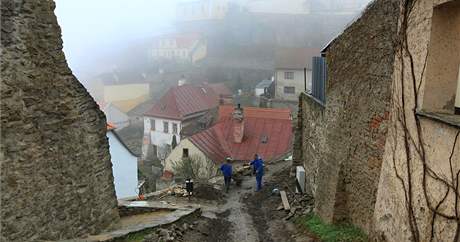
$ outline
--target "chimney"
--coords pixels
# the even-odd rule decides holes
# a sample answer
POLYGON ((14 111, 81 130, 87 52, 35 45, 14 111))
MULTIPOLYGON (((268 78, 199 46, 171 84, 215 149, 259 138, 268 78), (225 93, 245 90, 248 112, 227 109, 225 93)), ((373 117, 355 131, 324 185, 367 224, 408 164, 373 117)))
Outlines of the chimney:
POLYGON ((238 105, 234 110, 232 114, 233 134, 233 141, 236 143, 242 143, 244 135, 244 124, 243 109, 242 109, 240 104, 238 104, 238 105))

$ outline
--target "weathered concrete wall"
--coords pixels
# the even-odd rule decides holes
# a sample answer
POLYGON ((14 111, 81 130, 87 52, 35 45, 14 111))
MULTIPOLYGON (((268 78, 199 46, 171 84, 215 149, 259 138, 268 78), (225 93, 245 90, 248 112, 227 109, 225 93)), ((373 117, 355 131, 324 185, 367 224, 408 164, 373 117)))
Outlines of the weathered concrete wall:
POLYGON ((72 74, 67 65, 62 49, 61 32, 53 11, 55 6, 53 1, 13 0, 2 0, 1 5, 1 142, 1 241, 36 241, 41 239, 50 240, 73 237, 100 231, 118 220, 118 215, 106 130, 105 117, 85 89, 72 74))
POLYGON ((425 0, 416 2, 410 15, 410 21, 407 28, 408 48, 412 56, 413 64, 405 50, 402 58, 398 53, 395 63, 393 90, 394 104, 391 111, 391 125, 388 133, 374 216, 374 241, 460 241, 460 237, 455 238, 456 231, 460 232, 458 223, 460 203, 457 203, 457 213, 455 209, 456 199, 453 190, 459 192, 458 183, 460 168, 460 116, 445 114, 446 110, 452 107, 433 102, 433 98, 450 99, 455 89, 444 89, 448 83, 455 82, 456 76, 448 74, 458 68, 459 62, 458 48, 457 55, 443 55, 447 58, 450 56, 454 65, 443 66, 446 75, 442 82, 432 78, 429 69, 437 54, 443 54, 444 50, 439 50, 439 44, 448 49, 451 39, 439 38, 446 33, 451 37, 453 31, 460 35, 460 25, 458 21, 460 13, 460 1, 425 0), (428 118, 421 113, 414 115, 414 110, 426 110, 445 113, 435 118, 428 118), (442 29, 436 29, 434 19, 436 10, 442 10, 442 15, 437 20, 445 20, 439 25, 442 29), (448 216, 434 215, 433 210, 439 205, 438 212, 448 216), (436 6, 437 2, 445 2, 444 5, 436 6), (449 190, 446 184, 452 185, 449 190))
POLYGON ((307 173, 307 188, 310 188, 315 198, 315 210, 325 221, 344 222, 351 222, 370 232, 375 202, 389 115, 390 89, 392 78, 394 54, 394 42, 393 37, 396 31, 397 23, 398 3, 394 0, 378 0, 369 6, 360 18, 351 25, 332 43, 327 52, 328 74, 326 93, 326 103, 323 108, 306 95, 301 99, 302 119, 302 150, 301 154, 307 173))

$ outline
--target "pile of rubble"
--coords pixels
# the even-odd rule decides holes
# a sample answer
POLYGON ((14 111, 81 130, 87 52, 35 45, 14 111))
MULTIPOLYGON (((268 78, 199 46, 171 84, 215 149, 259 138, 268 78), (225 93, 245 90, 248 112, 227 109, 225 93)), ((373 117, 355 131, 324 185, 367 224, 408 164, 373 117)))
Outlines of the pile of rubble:
MULTIPOLYGON (((283 219, 287 220, 309 214, 309 213, 313 211, 314 203, 314 198, 307 194, 300 193, 296 190, 291 189, 295 184, 294 179, 295 181, 295 174, 291 170, 288 180, 290 181, 288 182, 285 181, 284 185, 285 191, 279 191, 276 189, 271 193, 276 193, 280 195, 282 202, 276 209, 279 210, 283 210, 283 209, 287 212, 287 216, 283 219)), ((298 187, 298 188, 300 192, 300 188, 298 187)))
POLYGON ((189 230, 194 230, 196 226, 196 222, 195 222, 191 224, 184 223, 180 226, 173 224, 167 229, 165 228, 160 228, 156 230, 152 233, 148 235, 146 235, 142 241, 144 242, 175 241, 182 241, 184 234, 189 230))
POLYGON ((301 216, 306 215, 313 211, 314 203, 313 197, 310 196, 305 194, 287 193, 286 192, 286 197, 288 201, 289 206, 286 209, 282 202, 278 207, 277 210, 283 210, 283 209, 287 212, 287 216, 283 219, 288 220, 294 218, 294 219, 301 216))
MULTIPOLYGON (((205 182, 194 183, 194 187, 192 197, 199 198, 207 200, 218 200, 223 198, 222 190, 222 185, 218 184, 214 184, 205 182)), ((185 188, 185 185, 175 185, 168 188, 155 192, 154 199, 162 199, 169 196, 184 197, 190 196, 189 195, 185 188)))
POLYGON ((160 191, 158 195, 160 199, 165 197, 168 196, 184 196, 182 197, 188 196, 188 194, 186 190, 184 185, 176 185, 160 191))

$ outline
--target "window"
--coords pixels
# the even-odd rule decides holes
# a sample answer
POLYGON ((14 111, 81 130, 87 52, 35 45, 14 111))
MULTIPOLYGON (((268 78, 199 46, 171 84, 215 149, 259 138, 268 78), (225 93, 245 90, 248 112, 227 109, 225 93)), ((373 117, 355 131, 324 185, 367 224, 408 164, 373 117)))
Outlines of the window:
POLYGON ((294 79, 294 72, 284 72, 284 79, 290 79, 290 80, 294 79))
POLYGON ((165 121, 163 123, 163 129, 164 133, 169 133, 169 123, 165 121))
POLYGON ((433 8, 430 40, 429 41, 424 84, 423 99, 420 108, 424 111, 436 113, 453 114, 460 114, 460 109, 459 85, 460 47, 460 32, 458 26, 460 26, 460 1, 451 1, 439 5, 433 8))
POLYGON ((188 158, 189 156, 189 151, 186 147, 185 149, 184 147, 182 157, 184 158, 188 158))
POLYGON ((150 119, 150 129, 151 131, 155 131, 156 130, 155 127, 155 119, 150 119))
POLYGON ((287 94, 295 94, 295 87, 287 86, 285 86, 284 89, 284 93, 287 94))
POLYGON ((178 132, 178 125, 175 123, 173 123, 172 128, 172 132, 173 134, 177 134, 178 132))

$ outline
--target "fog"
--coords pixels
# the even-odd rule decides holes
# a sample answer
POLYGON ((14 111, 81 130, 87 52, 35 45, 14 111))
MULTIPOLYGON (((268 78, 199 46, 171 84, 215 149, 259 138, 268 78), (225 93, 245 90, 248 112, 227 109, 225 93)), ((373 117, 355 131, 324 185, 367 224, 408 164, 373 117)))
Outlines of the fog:
POLYGON ((172 0, 61 0, 56 0, 56 7, 55 12, 62 30, 62 36, 64 44, 64 50, 68 63, 77 76, 89 77, 87 75, 93 74, 97 66, 105 66, 98 62, 105 61, 118 52, 129 47, 139 41, 148 38, 172 28, 172 24, 175 14, 175 5, 177 1, 172 0))
MULTIPOLYGON (((56 14, 61 27, 65 55, 70 67, 79 80, 89 89, 97 81, 101 82, 101 75, 113 73, 117 73, 123 76, 123 82, 138 81, 138 76, 142 75, 146 82, 155 83, 155 89, 160 93, 184 76, 192 81, 223 82, 233 89, 251 89, 261 80, 271 77, 275 64, 275 52, 282 48, 314 48, 319 50, 334 37, 343 30, 348 23, 358 16, 369 0, 231 0, 188 0, 56 0, 56 14), (152 58, 151 54, 155 39, 166 33, 182 34, 187 33, 198 33, 206 45, 206 55, 200 61, 189 63, 152 58), (205 3, 192 11, 194 12, 209 8, 215 4, 225 3, 226 13, 222 16, 197 20, 187 19, 180 14, 176 14, 177 6, 183 6, 192 3, 205 3)), ((94 91, 90 90, 91 94, 98 99, 94 91)))

